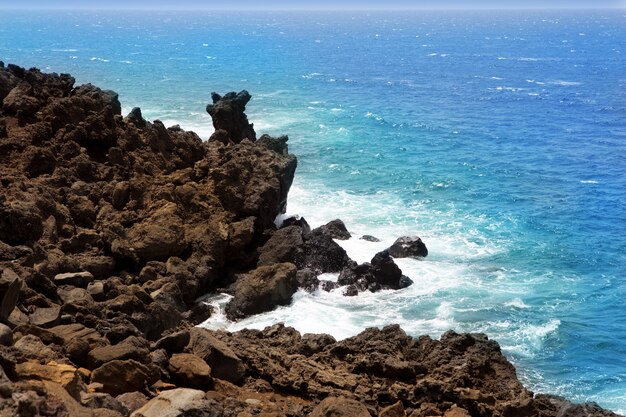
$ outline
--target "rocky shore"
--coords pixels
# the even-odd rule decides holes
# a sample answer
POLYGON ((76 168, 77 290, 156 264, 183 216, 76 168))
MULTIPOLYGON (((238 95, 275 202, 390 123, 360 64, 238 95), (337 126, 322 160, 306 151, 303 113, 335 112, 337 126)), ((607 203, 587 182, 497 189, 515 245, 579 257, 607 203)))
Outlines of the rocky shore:
POLYGON ((76 86, 70 74, 48 74, 0 63, 0 416, 248 417, 253 416, 412 416, 476 417, 481 416, 615 416, 592 403, 576 405, 556 396, 535 394, 524 388, 496 342, 480 334, 445 333, 440 340, 408 337, 398 326, 370 329, 341 342, 326 334, 303 334, 279 324, 263 329, 231 333, 194 327, 211 316, 211 308, 198 298, 210 292, 227 292, 233 296, 225 311, 232 321, 288 304, 298 288, 330 290, 342 285, 345 296, 383 289, 401 289, 412 284, 394 263, 394 257, 427 255, 426 245, 417 238, 402 237, 388 250, 376 254, 370 263, 357 265, 334 240, 351 237, 344 224, 338 220, 312 230, 303 218, 289 218, 278 227, 274 221, 284 210, 298 160, 288 152, 287 137, 258 137, 244 110, 251 97, 247 92, 214 94, 207 108, 217 131, 205 143, 194 133, 144 120, 138 107, 123 118, 117 94, 89 85, 76 86), (338 282, 320 281, 318 275, 328 272, 340 273, 338 282))

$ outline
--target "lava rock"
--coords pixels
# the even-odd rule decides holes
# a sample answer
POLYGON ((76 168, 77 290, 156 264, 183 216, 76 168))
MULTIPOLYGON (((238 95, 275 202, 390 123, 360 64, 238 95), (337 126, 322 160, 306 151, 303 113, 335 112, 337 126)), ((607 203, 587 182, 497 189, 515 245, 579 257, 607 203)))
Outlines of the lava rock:
POLYGON ((396 258, 413 257, 425 257, 429 254, 425 244, 422 242, 421 238, 415 236, 413 237, 404 236, 397 239, 389 249, 388 247, 388 251, 390 255, 396 258))

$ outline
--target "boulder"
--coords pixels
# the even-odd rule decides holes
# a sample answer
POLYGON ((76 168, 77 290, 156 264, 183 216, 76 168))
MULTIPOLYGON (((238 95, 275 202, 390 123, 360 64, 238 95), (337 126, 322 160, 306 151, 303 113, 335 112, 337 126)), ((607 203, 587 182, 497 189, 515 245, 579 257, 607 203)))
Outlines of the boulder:
POLYGON ((189 344, 190 338, 190 332, 187 330, 183 330, 181 331, 175 332, 165 336, 153 343, 150 350, 164 349, 167 353, 171 355, 175 353, 179 353, 183 351, 185 347, 189 344))
POLYGON ((110 345, 98 347, 90 351, 87 358, 87 368, 94 369, 108 362, 115 360, 122 360, 133 359, 139 362, 145 363, 149 361, 149 357, 148 342, 135 336, 131 336, 116 345, 110 345))
POLYGON ((186 388, 175 389, 164 391, 131 414, 131 417, 183 417, 188 416, 217 417, 218 414, 212 412, 212 404, 207 398, 204 392, 199 390, 186 388))
POLYGON ((16 305, 23 282, 17 274, 8 268, 2 268, 0 271, 0 321, 6 321, 16 305))
POLYGON ((182 386, 200 388, 205 389, 210 386, 212 381, 211 376, 211 369, 203 359, 195 355, 187 353, 176 353, 169 359, 169 371, 173 381, 182 386))
POLYGON ((35 308, 34 312, 29 315, 29 319, 31 324, 41 327, 46 328, 55 326, 59 324, 61 313, 61 306, 55 305, 51 307, 41 308, 35 308))
POLYGON ((388 251, 383 251, 376 254, 371 260, 372 272, 375 282, 381 289, 399 289, 411 285, 412 281, 408 277, 404 277, 401 270, 395 263, 390 255, 388 251))
POLYGON ((128 392, 140 391, 157 380, 146 365, 131 359, 127 360, 115 360, 105 363, 93 371, 91 377, 91 383, 98 383, 102 384, 102 391, 115 396, 128 392))
POLYGON ((347 240, 351 238, 351 234, 348 231, 343 221, 339 219, 335 219, 322 226, 319 227, 320 230, 329 235, 334 239, 341 240, 347 240))
POLYGON ((143 406, 149 401, 147 397, 142 393, 135 391, 136 392, 125 393, 117 396, 116 399, 127 409, 129 413, 131 413, 143 406))
POLYGON ((415 236, 412 237, 406 236, 397 239, 388 250, 389 254, 395 258, 414 257, 425 257, 429 254, 426 246, 419 237, 415 236))
POLYGON ((406 413, 403 405, 401 401, 398 401, 394 404, 386 407, 380 410, 378 417, 406 417, 406 413))
POLYGON ((272 310, 280 305, 286 305, 291 302, 291 298, 298 288, 298 281, 296 277, 296 266, 291 263, 281 263, 272 265, 262 266, 246 274, 239 276, 235 285, 234 298, 225 306, 226 316, 232 320, 240 319, 252 315, 272 310))
POLYGON ((190 342, 186 349, 188 351, 203 359, 210 367, 212 376, 236 384, 243 378, 246 368, 243 362, 233 351, 230 347, 223 342, 212 335, 208 330, 200 328, 192 328, 190 331, 190 342))
POLYGON ((359 238, 362 240, 364 240, 370 242, 380 242, 380 238, 379 240, 377 237, 370 235, 364 235, 359 238))
POLYGON ((247 117, 244 112, 246 105, 252 97, 245 89, 238 93, 230 92, 222 96, 214 92, 211 95, 213 104, 207 105, 206 110, 211 116, 215 130, 221 130, 226 131, 230 140, 235 144, 240 143, 243 139, 256 140, 256 134, 254 130, 253 125, 249 123, 247 117))
POLYGON ((129 414, 129 409, 121 402, 107 393, 93 392, 94 393, 80 392, 80 403, 84 406, 88 408, 94 409, 98 409, 103 408, 116 411, 124 416, 129 414))
POLYGON ((296 274, 296 266, 291 263, 282 263, 266 266, 261 266, 254 270, 237 278, 233 299, 226 306, 225 311, 228 318, 234 320, 271 310, 280 305, 288 305, 291 301, 292 295, 296 292, 298 285, 296 274))
POLYGON ((70 365, 64 364, 60 364, 54 361, 44 365, 34 361, 26 361, 28 362, 18 363, 15 367, 15 374, 21 379, 26 380, 49 381, 59 384, 69 393, 75 398, 77 398, 81 389, 81 380, 76 368, 70 365))
POLYGON ((94 281, 94 277, 92 273, 85 271, 81 272, 72 272, 59 274, 55 275, 54 279, 54 283, 59 286, 66 285, 85 288, 90 282, 94 281))
POLYGON ((364 405, 357 401, 352 399, 348 399, 344 397, 329 397, 320 402, 309 415, 309 417, 371 417, 371 416, 368 410, 364 405))
POLYGON ((310 226, 304 217, 296 216, 292 216, 283 220, 282 225, 281 223, 280 228, 284 228, 292 226, 299 226, 302 230, 302 234, 308 234, 311 230, 310 226))
POLYGON ((0 323, 0 345, 7 346, 11 346, 13 343, 13 333, 11 329, 11 328, 4 324, 0 323))
POLYGON ((295 262, 296 257, 301 253, 303 241, 301 228, 297 226, 290 226, 277 230, 264 245, 258 249, 259 255, 258 265, 268 265, 285 262, 295 262))
POLYGON ((305 235, 301 253, 297 255, 295 263, 299 269, 309 268, 318 274, 332 272, 340 272, 343 268, 349 264, 350 260, 345 250, 334 241, 332 237, 318 228, 305 235))

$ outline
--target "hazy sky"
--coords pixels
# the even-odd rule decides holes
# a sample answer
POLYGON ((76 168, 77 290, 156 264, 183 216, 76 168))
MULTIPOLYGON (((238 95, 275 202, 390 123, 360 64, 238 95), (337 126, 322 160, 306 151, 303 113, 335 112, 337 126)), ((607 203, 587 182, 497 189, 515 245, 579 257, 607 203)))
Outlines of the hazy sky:
POLYGON ((458 9, 494 8, 550 8, 554 9, 567 8, 626 8, 626 0, 481 0, 477 1, 449 0, 308 0, 301 1, 285 0, 170 0, 32 0, 0 0, 0 8, 26 8, 113 9, 139 8, 144 9, 243 9, 409 9, 413 8, 424 9, 445 9, 449 8, 458 9))

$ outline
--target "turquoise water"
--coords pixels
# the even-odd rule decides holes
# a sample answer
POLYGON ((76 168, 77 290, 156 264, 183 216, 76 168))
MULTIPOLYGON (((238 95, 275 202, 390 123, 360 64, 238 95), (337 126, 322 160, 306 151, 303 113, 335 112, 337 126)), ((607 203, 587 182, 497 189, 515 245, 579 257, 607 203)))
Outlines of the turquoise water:
POLYGON ((146 117, 192 129, 207 139, 213 128, 204 108, 212 91, 249 90, 253 96, 248 113, 259 133, 290 134, 290 150, 299 156, 298 174, 289 201, 289 213, 304 215, 313 227, 340 216, 355 235, 372 234, 384 240, 379 245, 355 239, 341 243, 355 260, 366 261, 402 234, 419 234, 428 245, 430 254, 424 261, 398 260, 400 266, 416 283, 408 289, 347 298, 338 293, 296 294, 294 305, 238 323, 229 323, 219 315, 207 326, 258 327, 280 320, 305 331, 323 331, 345 338, 369 326, 397 322, 412 334, 439 335, 448 329, 484 332, 499 341, 526 384, 533 390, 560 394, 576 401, 593 401, 624 414, 626 410, 626 110, 626 11, 570 12, 315 13, 3 13, 0 17, 0 60, 75 75, 79 80, 119 91, 124 111, 139 105, 146 117))

